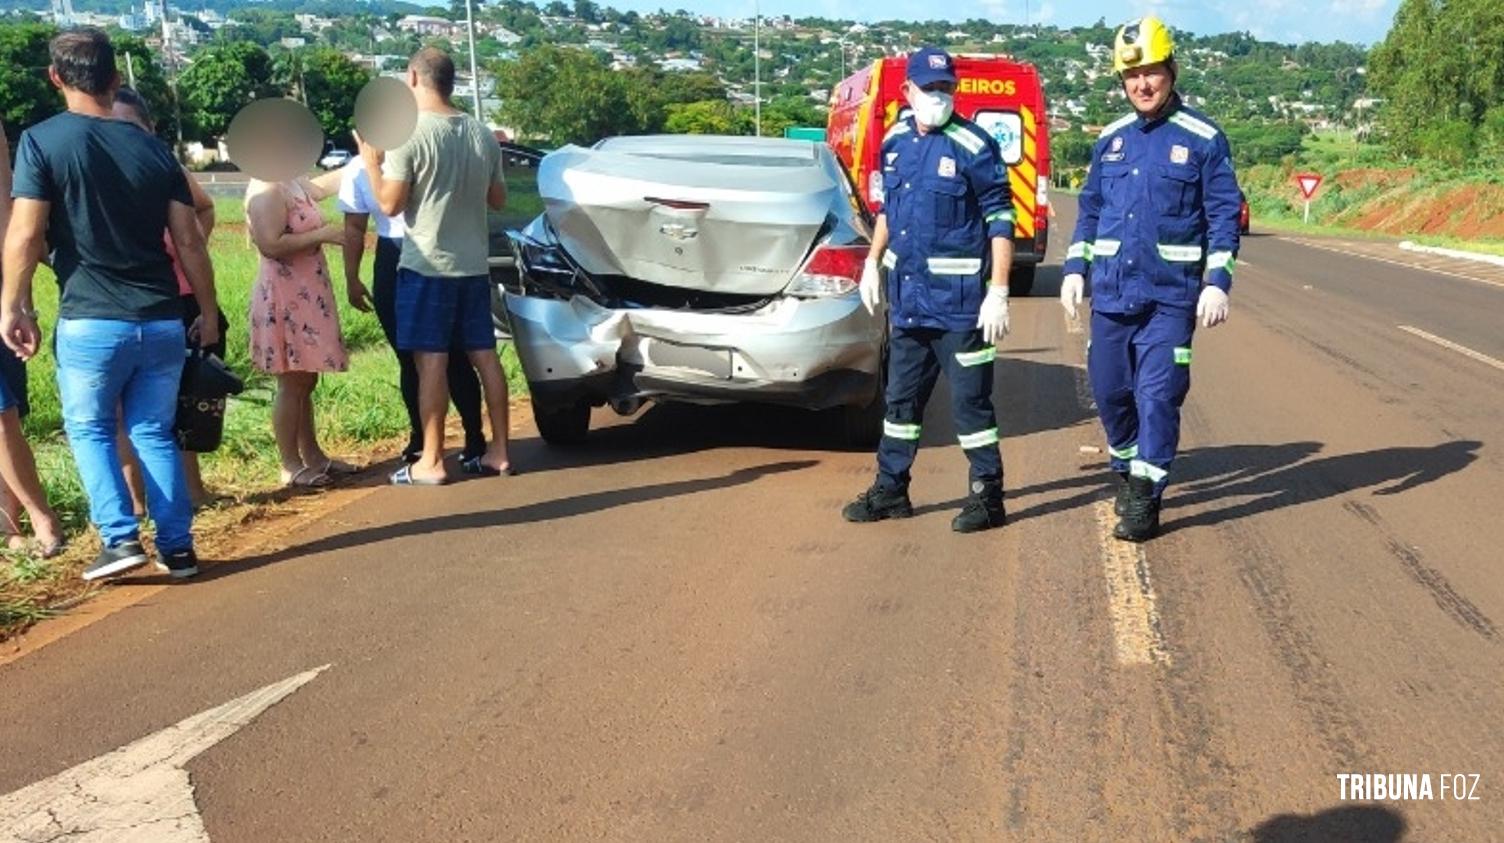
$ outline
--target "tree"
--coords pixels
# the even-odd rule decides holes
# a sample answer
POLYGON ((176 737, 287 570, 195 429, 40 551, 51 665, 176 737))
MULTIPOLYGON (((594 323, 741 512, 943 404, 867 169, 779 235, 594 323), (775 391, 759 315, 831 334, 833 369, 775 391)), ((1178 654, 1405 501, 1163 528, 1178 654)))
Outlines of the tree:
POLYGON ((303 85, 307 103, 323 129, 326 139, 342 143, 352 132, 355 99, 370 78, 369 72, 335 49, 322 48, 308 51, 304 58, 303 85))
POLYGON ((678 134, 715 134, 719 135, 750 134, 750 127, 747 121, 737 113, 730 103, 722 100, 670 104, 664 128, 668 132, 678 134))
POLYGON ((644 103, 644 99, 628 81, 637 77, 612 73, 607 66, 592 54, 582 50, 551 46, 541 46, 523 52, 518 59, 502 63, 495 68, 502 105, 498 115, 502 123, 515 127, 521 136, 554 144, 573 143, 588 144, 607 136, 641 132, 652 108, 634 107, 630 102, 644 103), (622 108, 622 102, 629 102, 629 108, 622 108))
POLYGON ((182 101, 185 136, 200 140, 210 140, 224 135, 232 118, 243 107, 256 99, 281 95, 272 78, 272 60, 263 48, 247 42, 234 42, 204 49, 195 55, 193 62, 179 77, 179 93, 182 101))
POLYGON ((9 142, 17 140, 22 130, 59 112, 64 105, 61 97, 48 80, 45 69, 51 64, 47 44, 56 31, 52 26, 39 24, 0 25, 0 116, 4 122, 9 142))

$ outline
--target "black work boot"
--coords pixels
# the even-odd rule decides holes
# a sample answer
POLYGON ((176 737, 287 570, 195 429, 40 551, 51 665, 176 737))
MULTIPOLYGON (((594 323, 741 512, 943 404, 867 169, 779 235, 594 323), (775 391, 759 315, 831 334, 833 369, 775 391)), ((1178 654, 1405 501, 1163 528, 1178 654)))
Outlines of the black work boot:
POLYGON ((1160 499, 1154 496, 1154 482, 1146 478, 1130 476, 1127 480, 1127 492, 1124 513, 1114 528, 1114 535, 1116 539, 1133 542, 1144 542, 1159 534, 1160 499))
POLYGON ((1006 514, 1003 501, 1002 485, 980 481, 972 481, 971 491, 961 511, 952 521, 952 530, 962 533, 970 533, 1003 526, 1006 522, 1006 514))
POLYGON ((1115 479, 1113 484, 1115 489, 1114 508, 1114 514, 1120 518, 1126 514, 1129 499, 1128 471, 1115 471, 1114 475, 1115 479))
POLYGON ((907 518, 913 516, 913 510, 906 488, 891 488, 875 483, 868 490, 862 493, 852 502, 844 507, 842 513, 844 519, 849 522, 860 523, 874 522, 890 518, 907 518))

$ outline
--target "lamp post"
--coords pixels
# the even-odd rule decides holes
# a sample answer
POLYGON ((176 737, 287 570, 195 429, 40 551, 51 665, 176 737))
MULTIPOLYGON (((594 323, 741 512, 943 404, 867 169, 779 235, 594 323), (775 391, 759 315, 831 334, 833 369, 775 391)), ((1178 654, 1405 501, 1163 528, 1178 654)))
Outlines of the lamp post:
POLYGON ((485 119, 481 112, 481 103, 479 91, 479 80, 477 70, 474 20, 473 22, 472 0, 466 0, 466 22, 467 26, 472 95, 474 106, 474 116, 484 123, 485 119))
POLYGON ((754 90, 755 112, 755 134, 761 138, 761 118, 760 57, 760 3, 754 1, 754 90))

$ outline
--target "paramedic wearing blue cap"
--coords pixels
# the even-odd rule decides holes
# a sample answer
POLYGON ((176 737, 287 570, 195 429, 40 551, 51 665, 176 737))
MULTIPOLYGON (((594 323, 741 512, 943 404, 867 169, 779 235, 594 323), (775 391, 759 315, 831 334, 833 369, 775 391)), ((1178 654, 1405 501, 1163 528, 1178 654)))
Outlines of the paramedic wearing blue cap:
POLYGON ((1205 116, 1184 106, 1174 88, 1177 69, 1171 35, 1162 22, 1152 17, 1131 22, 1117 31, 1113 62, 1135 111, 1106 127, 1093 151, 1090 173, 1079 199, 1079 218, 1064 268, 1061 301, 1073 318, 1082 299, 1085 273, 1090 270, 1093 289, 1088 372, 1118 482, 1116 538, 1143 542, 1158 533, 1161 498, 1179 442, 1180 409, 1190 387, 1191 339, 1198 320, 1207 329, 1226 321, 1239 232, 1240 195, 1225 135, 1205 116))
POLYGON ((921 434, 923 411, 941 371, 951 385, 953 425, 970 464, 968 498, 951 525, 957 532, 973 532, 1004 525, 1003 472, 992 394, 995 346, 1008 332, 1008 274, 1012 261, 1013 210, 1006 173, 994 138, 971 122, 952 113, 956 80, 953 57, 936 48, 923 48, 909 57, 903 90, 912 112, 889 129, 881 147, 884 200, 860 283, 861 298, 871 313, 886 296, 891 326, 884 431, 878 453, 878 475, 874 485, 842 510, 846 521, 867 522, 913 515, 907 489, 921 434), (887 269, 884 285, 879 267, 887 269))

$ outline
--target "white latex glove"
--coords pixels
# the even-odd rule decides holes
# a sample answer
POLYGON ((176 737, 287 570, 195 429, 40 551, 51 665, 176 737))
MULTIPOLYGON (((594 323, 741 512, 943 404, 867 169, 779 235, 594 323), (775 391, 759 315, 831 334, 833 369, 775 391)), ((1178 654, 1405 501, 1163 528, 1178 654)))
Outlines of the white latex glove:
POLYGON ((869 315, 875 314, 877 308, 881 301, 881 277, 878 262, 872 258, 868 258, 864 263, 859 283, 859 293, 861 300, 869 315))
POLYGON ((1229 295, 1219 288, 1208 284, 1200 294, 1196 310, 1196 315, 1202 326, 1206 328, 1212 328, 1226 321, 1229 313, 1229 295))
POLYGON ((1059 297, 1062 306, 1073 320, 1078 318, 1078 309, 1083 300, 1085 280, 1081 274, 1069 274, 1064 277, 1061 285, 1059 297))
POLYGON ((977 327, 982 330, 984 342, 994 344, 1003 340, 1009 331, 1009 310, 1008 295, 997 287, 989 285, 988 290, 980 309, 977 327))

